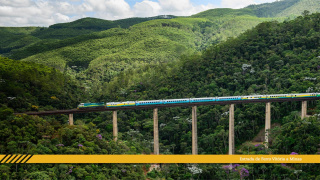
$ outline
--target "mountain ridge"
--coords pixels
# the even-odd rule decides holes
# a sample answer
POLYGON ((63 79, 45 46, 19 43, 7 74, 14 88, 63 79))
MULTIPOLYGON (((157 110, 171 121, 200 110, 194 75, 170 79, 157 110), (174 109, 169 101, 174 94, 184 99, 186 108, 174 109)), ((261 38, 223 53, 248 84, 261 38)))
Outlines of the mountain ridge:
POLYGON ((30 41, 23 41, 19 39, 8 46, 1 49, 4 55, 16 60, 31 61, 55 67, 61 71, 71 75, 82 83, 92 88, 100 90, 103 83, 109 82, 121 72, 146 66, 177 61, 180 56, 201 52, 211 46, 224 41, 231 37, 235 37, 264 21, 285 20, 289 17, 277 17, 277 14, 284 9, 292 8, 298 3, 306 0, 288 0, 258 5, 253 5, 240 9, 231 9, 225 8, 208 10, 188 17, 162 16, 156 16, 154 20, 150 20, 150 18, 131 18, 122 20, 110 21, 93 18, 87 18, 81 19, 68 23, 60 23, 41 30, 37 29, 30 33, 22 35, 30 41), (56 33, 62 33, 63 39, 46 38, 55 36, 56 34, 51 36, 48 29, 56 31, 56 33), (126 23, 130 22, 125 28, 121 27, 121 23, 126 23), (262 16, 272 16, 271 18, 266 18, 262 16), (266 15, 260 13, 265 10, 266 15), (37 34, 37 36, 31 36, 37 34))

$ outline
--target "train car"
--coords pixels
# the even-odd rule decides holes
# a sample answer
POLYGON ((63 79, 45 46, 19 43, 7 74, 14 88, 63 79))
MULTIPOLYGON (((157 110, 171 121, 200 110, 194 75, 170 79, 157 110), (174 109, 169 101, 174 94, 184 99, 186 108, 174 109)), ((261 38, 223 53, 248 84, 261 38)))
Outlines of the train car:
POLYGON ((185 103, 190 103, 190 99, 166 99, 168 100, 163 100, 163 104, 170 104, 185 103))
POLYGON ((319 97, 319 93, 301 93, 299 94, 291 94, 292 98, 298 98, 313 97, 319 97))
POLYGON ((259 99, 263 99, 268 98, 264 95, 252 95, 248 96, 241 96, 241 100, 252 100, 259 99))
POLYGON ((77 109, 84 108, 89 108, 104 107, 105 106, 104 102, 100 102, 98 103, 80 103, 77 108, 77 109))
POLYGON ((190 99, 190 103, 194 103, 205 102, 212 102, 216 101, 216 98, 214 97, 208 97, 204 98, 192 98, 190 99))
POLYGON ((267 99, 275 99, 288 98, 292 98, 292 95, 290 94, 275 94, 271 95, 267 95, 267 99))
POLYGON ((120 107, 135 106, 136 104, 136 102, 134 101, 127 101, 125 102, 112 102, 106 103, 106 107, 108 108, 109 107, 120 107))
POLYGON ((216 101, 230 101, 241 100, 241 97, 239 96, 232 96, 228 97, 218 97, 217 96, 216 101))
POLYGON ((148 100, 146 101, 136 101, 136 106, 153 105, 156 105, 163 104, 163 101, 161 100, 148 100))

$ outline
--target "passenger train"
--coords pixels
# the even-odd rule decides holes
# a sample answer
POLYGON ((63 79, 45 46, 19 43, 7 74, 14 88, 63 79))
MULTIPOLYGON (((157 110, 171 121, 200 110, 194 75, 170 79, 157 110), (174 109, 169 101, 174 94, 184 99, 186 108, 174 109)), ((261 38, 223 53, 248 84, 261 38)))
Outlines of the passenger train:
POLYGON ((108 108, 115 107, 138 106, 162 105, 163 104, 174 104, 195 103, 208 102, 229 101, 234 101, 249 100, 270 99, 294 98, 305 98, 316 97, 320 97, 320 93, 303 93, 301 94, 283 94, 265 95, 261 95, 241 96, 219 97, 213 97, 197 98, 177 99, 155 100, 137 101, 115 102, 110 102, 105 104, 104 102, 96 103, 82 103, 78 105, 78 109, 83 108, 91 108, 104 107, 108 108))

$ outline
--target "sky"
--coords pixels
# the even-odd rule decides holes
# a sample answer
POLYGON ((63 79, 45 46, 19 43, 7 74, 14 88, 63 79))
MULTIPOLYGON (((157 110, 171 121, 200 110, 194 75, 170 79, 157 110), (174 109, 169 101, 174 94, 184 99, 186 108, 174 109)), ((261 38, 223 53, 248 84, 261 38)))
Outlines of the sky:
POLYGON ((245 7, 252 4, 256 4, 273 2, 277 0, 196 0, 0 0, 0 26, 18 27, 27 26, 34 26, 47 27, 52 24, 69 22, 86 17, 92 17, 109 20, 122 19, 132 17, 150 17, 160 15, 165 15, 188 16, 210 9, 219 8, 232 8, 236 9, 245 7))

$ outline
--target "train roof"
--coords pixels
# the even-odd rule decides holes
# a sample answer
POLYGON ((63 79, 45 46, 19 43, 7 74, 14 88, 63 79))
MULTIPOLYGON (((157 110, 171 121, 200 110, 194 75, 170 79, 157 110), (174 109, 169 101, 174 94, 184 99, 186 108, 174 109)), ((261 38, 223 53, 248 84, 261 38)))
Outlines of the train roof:
POLYGON ((193 99, 215 99, 217 97, 203 97, 201 98, 190 98, 193 99))
POLYGON ((163 101, 161 100, 144 100, 140 101, 135 101, 138 102, 152 102, 157 101, 155 102, 163 101))
POLYGON ((164 99, 164 101, 174 101, 185 100, 189 100, 189 98, 185 98, 183 99, 164 99))
POLYGON ((216 97, 219 98, 238 98, 242 96, 224 96, 222 97, 216 97))
POLYGON ((111 104, 112 103, 112 104, 125 103, 134 103, 136 101, 123 101, 125 102, 109 102, 106 104, 111 104))

